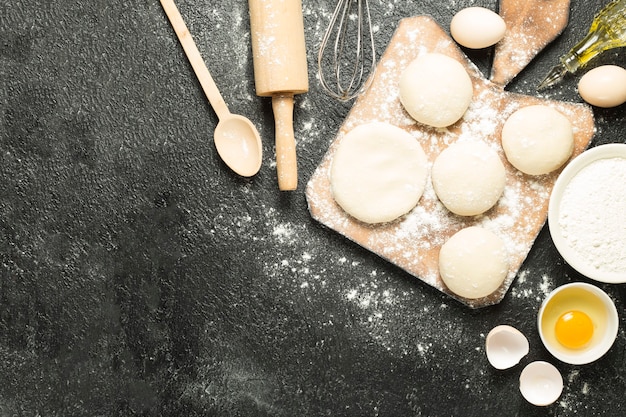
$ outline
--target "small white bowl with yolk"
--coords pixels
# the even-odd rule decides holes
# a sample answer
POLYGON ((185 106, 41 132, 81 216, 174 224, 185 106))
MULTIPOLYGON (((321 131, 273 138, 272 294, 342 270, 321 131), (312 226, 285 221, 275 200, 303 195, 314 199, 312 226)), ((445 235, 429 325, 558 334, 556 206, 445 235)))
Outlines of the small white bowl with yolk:
POLYGON ((556 358, 561 361, 570 364, 578 365, 590 363, 602 357, 612 346, 617 336, 619 319, 615 305, 611 299, 602 289, 590 284, 578 282, 564 285, 557 288, 548 295, 541 305, 538 315, 538 330, 542 341, 547 350, 556 358))

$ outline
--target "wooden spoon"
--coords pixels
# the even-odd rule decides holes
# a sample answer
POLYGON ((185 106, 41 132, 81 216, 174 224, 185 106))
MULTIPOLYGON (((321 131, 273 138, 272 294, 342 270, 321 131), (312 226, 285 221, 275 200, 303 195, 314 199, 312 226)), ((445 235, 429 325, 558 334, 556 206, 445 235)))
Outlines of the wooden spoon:
POLYGON ((242 176, 249 177, 254 175, 260 170, 262 159, 262 145, 259 133, 249 119, 243 116, 230 113, 227 106, 202 58, 192 37, 178 9, 172 0, 161 0, 161 4, 172 25, 202 87, 219 120, 214 132, 214 142, 219 155, 226 164, 236 173, 242 176))

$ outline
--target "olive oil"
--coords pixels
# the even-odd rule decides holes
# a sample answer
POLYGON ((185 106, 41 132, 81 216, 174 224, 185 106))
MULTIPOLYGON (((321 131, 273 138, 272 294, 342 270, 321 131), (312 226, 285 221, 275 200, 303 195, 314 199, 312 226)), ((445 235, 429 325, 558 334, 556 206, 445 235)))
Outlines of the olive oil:
POLYGON ((594 19, 587 35, 566 54, 560 58, 560 63, 554 67, 552 69, 538 87, 539 90, 552 86, 561 81, 567 73, 574 73, 580 68, 584 66, 595 57, 605 51, 613 48, 626 46, 626 0, 614 0, 601 10, 594 19))

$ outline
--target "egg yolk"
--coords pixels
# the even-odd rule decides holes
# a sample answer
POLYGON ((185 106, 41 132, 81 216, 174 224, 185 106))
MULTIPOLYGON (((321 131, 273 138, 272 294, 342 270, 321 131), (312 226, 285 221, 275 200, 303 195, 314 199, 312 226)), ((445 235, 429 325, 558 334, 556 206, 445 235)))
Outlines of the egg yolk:
POLYGON ((555 335, 560 344, 568 348, 575 349, 584 347, 592 338, 594 329, 593 323, 589 316, 583 312, 574 310, 570 311, 567 311, 558 318, 555 327, 555 335))

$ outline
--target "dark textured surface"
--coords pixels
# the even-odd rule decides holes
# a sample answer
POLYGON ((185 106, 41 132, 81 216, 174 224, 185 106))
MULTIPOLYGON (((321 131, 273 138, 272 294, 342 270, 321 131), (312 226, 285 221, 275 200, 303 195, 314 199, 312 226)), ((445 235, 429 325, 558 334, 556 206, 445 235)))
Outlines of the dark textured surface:
MULTIPOLYGON (((335 2, 304 0, 311 91, 297 97, 295 118, 301 185, 295 193, 278 192, 273 157, 273 118, 269 101, 255 97, 246 1, 179 0, 178 5, 231 110, 251 118, 264 139, 264 166, 252 180, 235 176, 218 158, 211 139, 217 121, 157 1, 0 0, 0 416, 464 416, 625 415, 626 369, 624 322, 625 286, 601 285, 617 303, 621 326, 616 343, 605 357, 588 366, 570 366, 557 362, 542 348, 535 326, 535 314, 545 293, 565 282, 586 280, 571 270, 558 255, 545 227, 502 304, 473 312, 313 221, 309 216, 303 189, 350 108, 323 95, 315 78, 316 49, 335 2), (555 363, 564 376, 565 388, 559 403, 540 409, 526 403, 518 392, 519 371, 527 362, 543 359, 555 363), (513 324, 529 337, 531 353, 513 370, 495 371, 484 358, 484 336, 494 325, 513 324)), ((445 29, 455 12, 470 4, 496 8, 496 1, 376 1, 371 1, 378 51, 383 51, 401 17, 430 13, 445 29)), ((508 87, 513 91, 530 94, 557 57, 583 35, 592 16, 604 1, 573 1, 569 28, 508 87)), ((624 108, 596 110, 597 133, 592 145, 624 141, 624 108)), ((576 101, 576 77, 571 77, 546 97, 576 101)), ((490 53, 467 51, 483 72, 488 73, 490 53)), ((616 49, 595 62, 626 63, 623 51, 616 49)))

